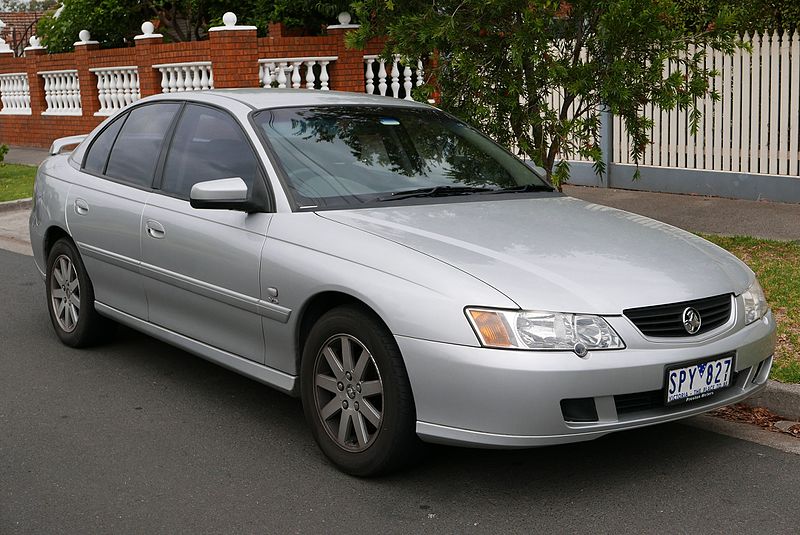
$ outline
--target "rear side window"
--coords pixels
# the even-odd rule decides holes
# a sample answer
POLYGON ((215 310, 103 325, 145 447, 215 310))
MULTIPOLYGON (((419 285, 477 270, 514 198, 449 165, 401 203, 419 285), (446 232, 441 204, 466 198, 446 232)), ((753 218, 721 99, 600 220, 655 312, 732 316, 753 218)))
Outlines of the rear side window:
POLYGON ((197 105, 187 105, 179 120, 167 156, 163 173, 162 191, 188 200, 193 185, 198 182, 225 178, 240 177, 251 189, 259 171, 258 160, 238 123, 228 114, 216 109, 197 105))
POLYGON ((138 186, 150 187, 154 174, 165 136, 180 106, 178 103, 162 103, 142 106, 131 111, 127 119, 122 127, 111 151, 105 174, 110 177, 138 186))
POLYGON ((108 126, 94 139, 85 159, 84 169, 89 172, 97 174, 104 174, 110 150, 121 128, 125 121, 127 113, 113 122, 108 126))

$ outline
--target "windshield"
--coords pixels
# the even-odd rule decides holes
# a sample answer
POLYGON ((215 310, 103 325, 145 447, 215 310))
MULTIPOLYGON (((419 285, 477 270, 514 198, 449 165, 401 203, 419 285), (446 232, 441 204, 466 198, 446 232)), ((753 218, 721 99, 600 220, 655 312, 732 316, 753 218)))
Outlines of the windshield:
POLYGON ((344 208, 414 196, 471 195, 509 189, 532 191, 551 188, 532 169, 487 138, 465 124, 434 109, 358 105, 354 106, 328 106, 264 110, 255 114, 254 118, 284 170, 288 188, 300 208, 344 208))

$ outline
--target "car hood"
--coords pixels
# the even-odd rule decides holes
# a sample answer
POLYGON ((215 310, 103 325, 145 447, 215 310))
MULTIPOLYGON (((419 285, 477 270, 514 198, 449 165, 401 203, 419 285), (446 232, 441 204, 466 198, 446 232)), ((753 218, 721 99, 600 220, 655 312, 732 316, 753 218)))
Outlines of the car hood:
POLYGON ((563 196, 538 197, 502 200, 397 206, 317 213, 322 217, 377 235, 435 258, 472 275, 503 293, 524 309, 605 314, 619 314, 627 308, 676 302, 745 290, 753 280, 753 274, 743 263, 722 249, 688 232, 639 215, 563 196))

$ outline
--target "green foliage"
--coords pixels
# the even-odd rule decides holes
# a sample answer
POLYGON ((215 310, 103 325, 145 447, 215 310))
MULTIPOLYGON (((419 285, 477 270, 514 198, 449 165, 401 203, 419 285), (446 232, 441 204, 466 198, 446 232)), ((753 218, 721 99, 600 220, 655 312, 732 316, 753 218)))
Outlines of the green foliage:
POLYGON ((387 51, 411 58, 435 59, 430 70, 441 92, 441 107, 484 130, 497 141, 531 158, 557 186, 569 176, 569 166, 561 162, 568 152, 594 159, 596 172, 605 170, 598 144, 601 106, 623 119, 631 138, 631 156, 638 162, 650 141, 651 122, 641 112, 648 102, 663 108, 691 109, 694 128, 700 115, 693 105, 709 91, 708 79, 715 74, 704 68, 702 53, 686 54, 688 48, 709 45, 728 54, 738 46, 729 10, 720 9, 702 19, 702 30, 687 27, 681 6, 674 0, 575 0, 569 4, 553 0, 441 0, 433 4, 426 0, 413 0, 401 3, 383 0, 360 0, 353 4, 363 26, 348 37, 350 46, 363 46, 370 37, 388 35, 387 51), (563 105, 555 109, 547 99, 552 92, 563 95, 563 105), (674 73, 664 77, 664 66, 671 61, 674 73), (568 112, 572 106, 576 112, 572 119, 568 112), (686 72, 685 76, 674 67, 678 65, 686 72))
POLYGON ((71 51, 80 31, 84 29, 89 30, 93 40, 99 41, 102 47, 118 47, 132 44, 134 35, 139 34, 142 21, 151 20, 157 24, 159 33, 164 34, 166 41, 190 41, 206 38, 208 27, 221 24, 222 15, 229 10, 236 13, 239 24, 256 25, 261 36, 266 34, 269 22, 282 22, 289 26, 301 27, 308 34, 320 34, 322 25, 336 22, 331 13, 346 8, 347 2, 321 2, 314 0, 245 0, 237 2, 228 0, 148 0, 144 1, 126 0, 64 0, 60 15, 55 18, 55 10, 50 11, 40 21, 37 28, 38 34, 51 53, 71 51))
POLYGON ((93 40, 97 40, 105 47, 116 47, 123 46, 137 34, 141 23, 150 18, 145 14, 143 5, 133 0, 64 0, 64 9, 55 18, 55 11, 51 11, 41 18, 37 26, 37 35, 42 38, 42 44, 48 47, 50 53, 73 51, 73 43, 77 41, 79 32, 85 29, 90 31, 93 40))
POLYGON ((4 144, 0 144, 0 166, 6 165, 4 163, 4 159, 9 150, 9 149, 8 145, 4 144))
POLYGON ((733 19, 732 26, 741 33, 747 31, 751 34, 756 31, 789 30, 800 29, 800 2, 796 0, 675 0, 683 11, 688 28, 702 29, 702 25, 706 22, 710 14, 715 13, 724 8, 731 12, 733 19))

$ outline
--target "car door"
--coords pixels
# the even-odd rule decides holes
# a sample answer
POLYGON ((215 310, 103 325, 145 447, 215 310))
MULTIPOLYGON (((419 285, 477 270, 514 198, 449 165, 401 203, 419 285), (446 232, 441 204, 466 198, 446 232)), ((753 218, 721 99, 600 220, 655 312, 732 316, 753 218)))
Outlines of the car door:
POLYGON ((70 232, 80 251, 93 285, 96 301, 143 319, 147 317, 146 297, 139 269, 141 259, 140 230, 142 213, 151 189, 159 157, 168 131, 180 108, 179 103, 156 103, 137 107, 112 121, 94 138, 82 162, 79 179, 71 187, 67 198, 66 217, 70 232))
POLYGON ((181 114, 164 161, 159 188, 146 205, 142 220, 142 271, 145 276, 149 321, 173 331, 225 351, 262 363, 265 359, 264 339, 258 305, 261 296, 259 278, 261 253, 272 214, 192 208, 189 199, 192 186, 198 182, 224 178, 241 177, 251 190, 266 187, 257 157, 240 125, 231 115, 221 109, 199 104, 187 104, 181 114))

